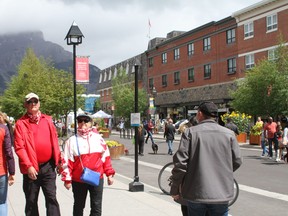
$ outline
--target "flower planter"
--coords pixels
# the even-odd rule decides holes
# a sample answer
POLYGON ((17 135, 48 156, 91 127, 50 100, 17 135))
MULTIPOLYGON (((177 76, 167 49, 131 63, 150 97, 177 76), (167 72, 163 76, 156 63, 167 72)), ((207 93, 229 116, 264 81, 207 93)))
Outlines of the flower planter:
POLYGON ((103 132, 99 132, 101 133, 103 138, 109 138, 109 133, 110 135, 109 131, 105 132, 107 131, 103 132))
POLYGON ((261 143, 261 136, 259 135, 254 135, 250 134, 249 144, 252 145, 260 145, 261 143))
POLYGON ((246 143, 247 139, 247 134, 245 133, 239 133, 241 134, 237 135, 237 141, 240 143, 246 143))
POLYGON ((118 146, 109 147, 110 154, 110 158, 113 159, 120 159, 120 155, 121 156, 124 154, 125 148, 123 144, 122 144, 118 146))

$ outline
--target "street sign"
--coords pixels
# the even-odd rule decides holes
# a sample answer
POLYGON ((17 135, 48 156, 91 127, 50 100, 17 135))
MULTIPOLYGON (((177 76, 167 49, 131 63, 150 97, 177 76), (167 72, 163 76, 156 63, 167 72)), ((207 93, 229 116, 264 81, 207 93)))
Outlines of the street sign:
POLYGON ((131 113, 131 126, 133 127, 140 126, 140 113, 131 113))

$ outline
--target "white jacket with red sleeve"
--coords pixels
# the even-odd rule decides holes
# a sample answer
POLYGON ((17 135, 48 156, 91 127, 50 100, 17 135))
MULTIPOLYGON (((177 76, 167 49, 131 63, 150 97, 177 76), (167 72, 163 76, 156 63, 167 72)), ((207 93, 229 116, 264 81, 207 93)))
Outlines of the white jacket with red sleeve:
POLYGON ((101 173, 101 179, 104 173, 108 176, 115 174, 115 170, 112 167, 110 156, 110 153, 105 141, 100 134, 97 134, 91 131, 88 135, 84 136, 79 135, 70 137, 65 144, 64 152, 62 156, 62 181, 68 183, 72 181, 82 182, 80 178, 83 168, 86 167, 90 169, 101 173), (78 144, 80 153, 82 161, 83 167, 79 158, 79 155, 77 147, 77 142, 78 144))

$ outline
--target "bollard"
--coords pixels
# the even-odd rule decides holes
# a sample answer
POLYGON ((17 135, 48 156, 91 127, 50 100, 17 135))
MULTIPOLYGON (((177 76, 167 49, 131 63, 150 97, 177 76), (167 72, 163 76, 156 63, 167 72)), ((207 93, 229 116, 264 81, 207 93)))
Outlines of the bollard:
POLYGON ((127 129, 127 139, 130 139, 130 129, 127 129))

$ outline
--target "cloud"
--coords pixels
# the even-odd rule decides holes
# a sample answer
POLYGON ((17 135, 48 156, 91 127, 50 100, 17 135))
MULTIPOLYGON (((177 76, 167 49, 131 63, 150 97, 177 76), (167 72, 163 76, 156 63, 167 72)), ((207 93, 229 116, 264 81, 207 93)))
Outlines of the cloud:
POLYGON ((177 30, 189 31, 206 23, 212 21, 217 21, 231 15, 234 12, 259 1, 257 0, 246 0, 236 1, 218 0, 217 3, 213 0, 203 0, 199 1, 183 0, 92 0, 31 0, 27 1, 19 0, 0 0, 0 34, 15 33, 25 31, 42 31, 46 40, 59 44, 67 50, 72 52, 72 47, 67 46, 64 39, 73 21, 77 23, 85 37, 82 44, 77 47, 77 55, 90 55, 90 62, 102 69, 139 54, 143 52, 147 49, 148 41, 148 19, 150 19, 151 25, 150 34, 151 38, 158 37, 166 37, 166 33, 177 30))

